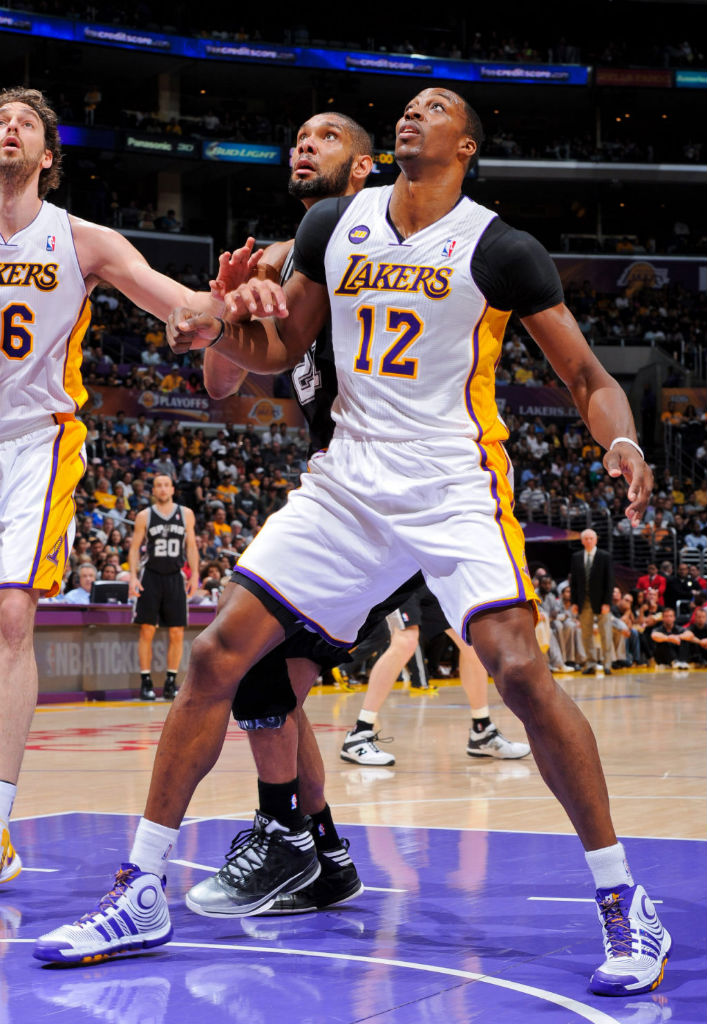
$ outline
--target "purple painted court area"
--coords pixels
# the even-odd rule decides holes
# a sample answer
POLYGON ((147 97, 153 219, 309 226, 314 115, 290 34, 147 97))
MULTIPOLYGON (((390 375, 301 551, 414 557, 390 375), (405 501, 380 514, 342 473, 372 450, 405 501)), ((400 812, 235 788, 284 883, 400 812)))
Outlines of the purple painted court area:
POLYGON ((13 839, 28 870, 0 891, 0 1018, 3 1024, 106 1021, 122 1024, 213 1024, 352 1024, 369 1020, 381 1024, 512 1024, 592 1022, 596 1024, 703 1024, 707 1016, 707 956, 705 844, 697 841, 625 839, 633 871, 646 886, 675 942, 662 987, 655 993, 624 999, 603 999, 587 992, 588 976, 603 957, 590 883, 578 839, 571 836, 370 826, 343 827, 367 892, 340 910, 289 918, 208 919, 192 915, 183 904, 185 890, 219 865, 233 835, 248 823, 211 820, 184 825, 168 889, 175 931, 174 942, 149 953, 122 957, 93 967, 49 968, 30 958, 34 937, 91 909, 110 884, 113 871, 128 849, 136 818, 85 813, 13 822, 13 839))

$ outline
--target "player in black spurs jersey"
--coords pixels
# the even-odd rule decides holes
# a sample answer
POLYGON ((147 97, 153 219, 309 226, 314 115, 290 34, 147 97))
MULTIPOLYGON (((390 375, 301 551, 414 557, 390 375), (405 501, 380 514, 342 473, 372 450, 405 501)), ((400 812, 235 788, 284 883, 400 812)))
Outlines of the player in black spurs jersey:
POLYGON ((144 700, 155 700, 155 694, 151 677, 152 645, 155 632, 159 624, 169 629, 166 674, 163 696, 171 701, 177 695, 176 678, 182 654, 184 631, 187 621, 187 600, 198 588, 199 560, 194 531, 195 519, 193 511, 173 502, 174 484, 169 475, 159 474, 153 480, 152 493, 153 505, 137 514, 128 556, 131 596, 137 597, 134 620, 140 627, 138 649, 141 677, 140 697, 144 700), (186 561, 189 565, 190 577, 186 583, 182 571, 186 561), (146 548, 144 560, 140 564, 140 551, 144 541, 146 548))

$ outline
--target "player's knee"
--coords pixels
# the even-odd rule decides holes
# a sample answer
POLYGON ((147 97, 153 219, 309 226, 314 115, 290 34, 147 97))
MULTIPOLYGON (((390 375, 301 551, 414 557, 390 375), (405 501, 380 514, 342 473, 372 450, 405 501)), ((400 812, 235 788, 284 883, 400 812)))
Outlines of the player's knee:
POLYGON ((198 636, 192 644, 190 654, 190 673, 184 689, 192 679, 202 694, 208 692, 218 697, 228 694, 232 697, 243 674, 248 666, 243 664, 243 660, 238 651, 226 648, 220 641, 218 635, 207 630, 198 636))
POLYGON ((22 647, 31 642, 34 618, 34 605, 29 596, 20 591, 8 590, 3 596, 0 608, 0 644, 12 651, 19 651, 22 647))
POLYGON ((414 654, 418 644, 419 635, 416 629, 409 628, 404 630, 396 630, 391 640, 391 646, 394 646, 401 654, 405 656, 406 663, 414 654))
POLYGON ((499 651, 498 662, 493 671, 494 682, 505 703, 519 715, 525 709, 529 709, 546 698, 548 686, 553 686, 553 681, 544 656, 539 650, 510 647, 499 651))

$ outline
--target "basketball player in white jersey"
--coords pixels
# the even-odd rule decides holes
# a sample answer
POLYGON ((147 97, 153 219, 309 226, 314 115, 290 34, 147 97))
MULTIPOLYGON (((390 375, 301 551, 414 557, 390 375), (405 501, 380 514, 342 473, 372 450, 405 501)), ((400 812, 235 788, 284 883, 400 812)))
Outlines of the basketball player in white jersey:
MULTIPOLYGON (((12 808, 24 747, 37 698, 37 674, 32 637, 37 600, 57 594, 74 537, 74 490, 85 469, 83 446, 86 430, 76 416, 87 396, 81 380, 82 340, 90 319, 89 294, 99 279, 111 283, 139 306, 165 320, 175 303, 187 297, 214 313, 224 308, 220 295, 198 294, 151 269, 140 253, 119 233, 73 217, 44 199, 59 184, 61 156, 56 115, 39 91, 19 88, 0 92, 0 390, 3 411, 0 417, 0 738, 0 883, 8 882, 21 871, 21 859, 11 844, 7 824, 12 808)), ((221 259, 222 274, 227 272, 228 256, 221 259)))
MULTIPOLYGON (((513 512, 512 471, 502 443, 509 435, 495 404, 495 370, 508 320, 514 308, 569 390, 592 435, 606 450, 604 465, 610 476, 627 478, 630 522, 640 521, 654 482, 637 442, 631 410, 622 389, 597 361, 566 306, 554 264, 539 244, 462 195, 462 182, 483 136, 478 117, 459 95, 434 86, 412 98, 396 127, 396 159, 402 171, 393 187, 365 190, 352 198, 321 201, 309 211, 296 235, 293 276, 283 289, 273 282, 253 281, 239 288, 228 323, 178 309, 169 320, 170 343, 177 352, 214 344, 243 368, 269 373, 301 358, 330 314, 339 388, 333 412, 337 430, 327 452, 316 456, 284 508, 272 516, 238 562, 235 588, 218 618, 196 639, 182 693, 165 721, 144 816, 163 830, 156 836, 165 850, 175 835, 198 781, 211 769, 221 749, 237 679, 302 621, 332 642, 349 645, 371 606, 419 567, 451 626, 472 643, 505 701, 523 722, 541 775, 562 804, 582 841, 595 882, 606 957, 591 979, 594 992, 623 996, 658 986, 672 944, 642 886, 635 885, 611 820, 607 790, 592 731, 585 717, 551 676, 535 640, 534 592, 525 560, 522 532, 513 512)), ((114 889, 84 925, 64 926, 39 939, 35 957, 68 962, 109 953, 116 943, 101 922, 130 914, 133 946, 160 944, 172 934, 158 873, 120 871, 114 889), (154 909, 136 924, 146 904, 154 909)), ((210 905, 224 884, 216 876, 190 890, 191 905, 210 905)))

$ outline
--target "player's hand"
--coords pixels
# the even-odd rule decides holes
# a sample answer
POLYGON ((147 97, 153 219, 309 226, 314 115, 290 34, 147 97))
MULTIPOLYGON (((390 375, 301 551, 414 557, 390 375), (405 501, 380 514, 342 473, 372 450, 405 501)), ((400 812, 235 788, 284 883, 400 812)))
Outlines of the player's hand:
POLYGON ((208 283, 213 297, 223 302, 227 293, 236 289, 254 275, 264 251, 263 249, 254 250, 255 241, 254 237, 249 237, 244 246, 231 253, 227 252, 222 253, 219 258, 219 270, 216 278, 208 283))
POLYGON ((607 451, 603 460, 603 464, 608 474, 613 478, 624 476, 629 485, 628 494, 629 503, 625 513, 632 526, 638 525, 645 511, 654 486, 653 474, 650 468, 633 445, 623 442, 618 442, 612 451, 607 451))
POLYGON ((191 600, 195 596, 199 589, 199 583, 198 576, 192 574, 186 582, 186 592, 187 600, 191 600))
POLYGON ((609 613, 610 611, 610 605, 608 604, 602 604, 601 609, 601 614, 605 615, 609 613))
POLYGON ((166 332, 167 340, 171 348, 175 353, 180 354, 188 351, 207 348, 221 332, 222 325, 218 318, 206 313, 197 312, 183 307, 172 311, 166 323, 166 332))
POLYGON ((144 588, 137 576, 131 576, 129 583, 129 597, 137 598, 144 588))
POLYGON ((283 288, 276 282, 269 279, 253 278, 226 295, 224 319, 230 322, 241 322, 252 317, 264 318, 269 317, 284 318, 288 316, 286 298, 283 288))

